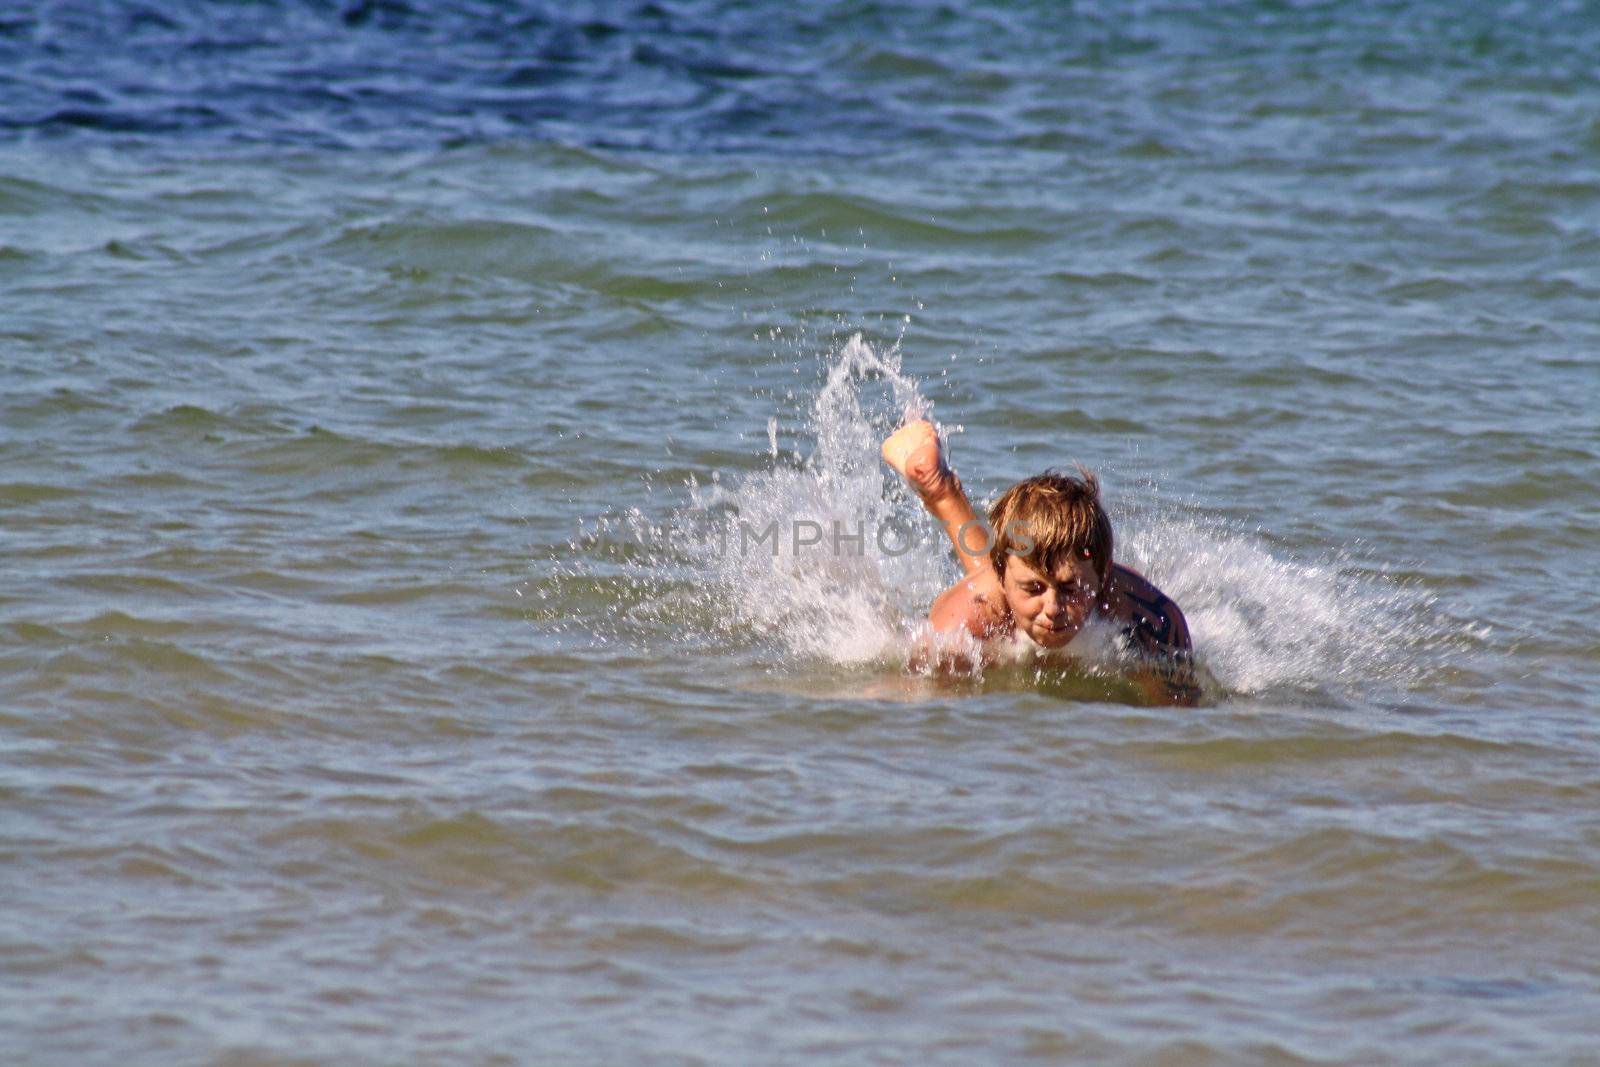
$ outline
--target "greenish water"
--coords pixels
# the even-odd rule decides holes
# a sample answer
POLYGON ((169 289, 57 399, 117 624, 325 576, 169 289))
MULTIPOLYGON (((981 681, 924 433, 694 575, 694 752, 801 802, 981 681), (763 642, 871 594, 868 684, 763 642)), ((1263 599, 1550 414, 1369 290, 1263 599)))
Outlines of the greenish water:
POLYGON ((1600 153, 1591 4, 1480 24, 1437 5, 1150 7, 1113 12, 838 4, 815 17, 753 5, 562 14, 529 4, 517 26, 467 4, 435 15, 383 3, 333 16, 288 4, 223 22, 155 4, 124 42, 68 5, 0 25, 12 71, 0 171, 0 1028, 17 1063, 1591 1063, 1600 1033, 1600 734, 1594 719, 1600 297, 1600 153), (908 554, 746 554, 660 539, 694 505, 746 517, 880 522, 908 515, 871 450, 908 398, 929 404, 975 497, 1076 459, 1101 472, 1126 557, 1183 604, 1212 685, 1199 710, 1148 709, 1092 670, 935 681, 904 670, 905 633, 955 566, 926 543, 908 554), (181 60, 144 80, 136 49, 182 38, 181 60), (320 43, 299 80, 285 64, 299 30, 320 43))

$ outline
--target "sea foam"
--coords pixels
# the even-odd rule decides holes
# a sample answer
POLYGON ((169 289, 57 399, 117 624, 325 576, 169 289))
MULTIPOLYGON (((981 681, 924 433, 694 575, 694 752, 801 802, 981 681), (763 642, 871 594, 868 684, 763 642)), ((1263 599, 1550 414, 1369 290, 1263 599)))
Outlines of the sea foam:
MULTIPOLYGON (((575 542, 542 597, 569 598, 591 583, 627 609, 594 632, 599 643, 697 637, 801 675, 814 669, 916 670, 928 640, 959 646, 963 638, 934 638, 926 622, 930 602, 961 573, 943 535, 879 454, 880 442, 909 418, 935 418, 934 407, 904 368, 899 343, 878 350, 856 334, 827 356, 823 378, 811 399, 789 415, 781 437, 801 444, 781 450, 778 415, 769 420, 763 470, 691 481, 664 509, 635 508, 592 524, 575 542), (631 545, 596 564, 597 545, 631 545)), ((1337 546, 1309 562, 1196 506, 1163 501, 1157 484, 1136 484, 1130 491, 1108 483, 1107 503, 1117 527, 1117 559, 1149 577, 1184 608, 1205 687, 1214 699, 1237 695, 1362 692, 1421 684, 1440 670, 1462 624, 1444 617, 1433 597, 1415 586, 1391 580, 1337 546)), ((1004 650, 991 684, 1027 684, 1052 672, 1104 676, 1122 671, 1128 658, 1111 627, 1090 624, 1059 658, 1044 658, 1023 639, 1004 650)), ((981 472, 967 471, 969 491, 981 484, 981 472)))
MULTIPOLYGON (((725 537, 701 547, 696 565, 727 631, 760 635, 791 665, 909 664, 915 644, 925 638, 927 606, 960 574, 942 535, 878 454, 879 443, 906 419, 934 417, 933 406, 904 369, 898 343, 878 352, 858 334, 838 348, 801 426, 788 428, 812 446, 808 453, 780 453, 776 419, 768 425, 770 469, 690 490, 694 506, 718 517, 725 537), (769 529, 778 535, 756 545, 754 537, 769 529)), ((1334 552, 1329 561, 1308 562, 1287 557, 1260 535, 1238 530, 1195 509, 1119 497, 1113 487, 1107 501, 1119 525, 1118 558, 1156 581, 1186 612, 1200 665, 1223 693, 1253 694, 1276 690, 1330 690, 1382 682, 1409 683, 1427 673, 1427 655, 1444 633, 1422 592, 1373 574, 1334 552)), ((1092 627, 1070 646, 1078 669, 1101 672, 1115 665, 1120 653, 1103 628, 1092 627)))

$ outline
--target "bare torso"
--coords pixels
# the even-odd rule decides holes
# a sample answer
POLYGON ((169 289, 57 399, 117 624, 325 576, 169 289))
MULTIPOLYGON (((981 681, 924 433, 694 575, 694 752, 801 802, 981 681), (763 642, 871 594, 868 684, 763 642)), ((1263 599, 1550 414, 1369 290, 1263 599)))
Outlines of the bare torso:
MULTIPOLYGON (((1129 567, 1114 563, 1107 593, 1103 594, 1096 606, 1096 615, 1117 627, 1140 653, 1154 655, 1188 651, 1192 648, 1186 621, 1179 607, 1151 582, 1129 567)), ((988 568, 961 580, 936 599, 929 615, 936 630, 949 630, 961 627, 980 640, 1010 637, 1015 627, 996 572, 988 568)))
MULTIPOLYGON (((883 445, 883 456, 915 489, 932 516, 945 527, 966 575, 934 601, 929 617, 934 630, 941 632, 963 630, 982 643, 987 658, 998 644, 1014 640, 1018 632, 999 577, 986 557, 965 550, 959 530, 977 518, 957 478, 945 463, 933 425, 921 420, 905 425, 883 445)), ((1095 615, 1116 627, 1141 662, 1134 676, 1155 700, 1194 705, 1199 695, 1192 664, 1192 646, 1184 614, 1170 598, 1135 570, 1115 563, 1095 604, 1095 615)))
MULTIPOLYGON (((1178 605, 1135 569, 1114 563, 1107 589, 1097 601, 1094 616, 1115 627, 1139 661, 1134 677, 1154 700, 1184 704, 1195 704, 1199 695, 1192 667, 1192 645, 1185 617, 1178 605)), ((964 630, 982 643, 986 660, 1018 635, 997 574, 985 567, 957 582, 934 601, 929 620, 936 631, 964 630)))

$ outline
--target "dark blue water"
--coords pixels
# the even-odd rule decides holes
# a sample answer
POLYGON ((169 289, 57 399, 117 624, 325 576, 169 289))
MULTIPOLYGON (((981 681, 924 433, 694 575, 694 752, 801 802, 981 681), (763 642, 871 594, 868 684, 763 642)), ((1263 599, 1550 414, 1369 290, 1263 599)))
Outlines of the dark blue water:
POLYGON ((93 3, 69 2, 12 5, 0 21, 0 127, 17 136, 113 143, 412 148, 527 140, 641 151, 855 155, 974 145, 1090 156, 1121 147, 1200 158, 1221 145, 1236 151, 1242 134, 1265 156, 1317 154, 1328 167, 1361 145, 1362 127, 1383 116, 1399 158, 1438 140, 1468 148, 1474 136, 1563 143, 1571 154, 1595 151, 1594 116, 1572 103, 1596 75, 1600 22, 1593 3, 1470 6, 1447 3, 1104 3, 949 4, 925 2, 707 3, 353 2, 93 3))

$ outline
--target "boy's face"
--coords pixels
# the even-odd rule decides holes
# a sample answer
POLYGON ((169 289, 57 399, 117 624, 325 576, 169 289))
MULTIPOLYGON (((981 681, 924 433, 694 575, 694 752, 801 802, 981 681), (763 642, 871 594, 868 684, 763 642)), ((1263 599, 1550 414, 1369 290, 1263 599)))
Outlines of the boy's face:
POLYGON ((1047 575, 1033 569, 1020 557, 1012 556, 1006 562, 1003 583, 1004 594, 1016 626, 1035 643, 1045 648, 1059 648, 1070 642, 1082 628, 1092 613, 1102 584, 1089 560, 1073 558, 1058 564, 1053 574, 1047 575))

